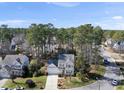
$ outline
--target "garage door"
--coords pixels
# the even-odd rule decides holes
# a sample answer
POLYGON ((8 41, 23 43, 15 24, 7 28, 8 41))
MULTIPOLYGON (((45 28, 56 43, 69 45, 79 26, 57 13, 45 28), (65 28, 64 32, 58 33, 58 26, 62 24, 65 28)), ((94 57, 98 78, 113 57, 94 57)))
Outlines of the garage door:
POLYGON ((49 65, 47 71, 48 69, 48 74, 51 75, 56 75, 60 73, 59 68, 58 70, 58 66, 57 68, 54 64, 51 64, 49 65))

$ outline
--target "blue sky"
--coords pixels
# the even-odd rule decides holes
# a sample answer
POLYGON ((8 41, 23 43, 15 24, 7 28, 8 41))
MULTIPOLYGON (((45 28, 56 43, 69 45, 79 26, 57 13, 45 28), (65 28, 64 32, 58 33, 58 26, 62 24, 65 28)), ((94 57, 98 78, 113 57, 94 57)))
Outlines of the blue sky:
POLYGON ((94 25, 94 26, 98 25, 102 27, 104 29, 124 29, 124 3, 99 3, 95 2, 93 3, 89 2, 89 3, 84 2, 80 3, 52 3, 48 2, 40 3, 25 3, 27 2, 23 3, 22 2, 20 3, 0 3, 0 24, 7 24, 11 27, 27 27, 32 23, 52 23, 57 27, 70 27, 74 26, 74 27, 84 24, 90 23, 94 25))

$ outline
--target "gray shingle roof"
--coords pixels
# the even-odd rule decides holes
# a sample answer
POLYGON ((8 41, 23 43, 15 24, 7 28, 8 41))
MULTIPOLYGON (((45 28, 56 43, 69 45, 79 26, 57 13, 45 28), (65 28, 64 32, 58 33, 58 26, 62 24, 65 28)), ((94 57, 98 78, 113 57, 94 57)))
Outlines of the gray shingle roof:
MULTIPOLYGON (((4 65, 11 65, 20 64, 15 61, 17 60, 15 59, 20 58, 20 61, 23 62, 24 62, 23 59, 24 61, 24 56, 26 55, 7 55, 4 59, 2 63, 4 65)), ((23 64, 23 63, 22 62, 22 64, 23 64)))
POLYGON ((57 62, 67 62, 67 60, 68 60, 73 63, 74 63, 74 55, 72 54, 62 54, 60 55, 59 56, 59 61, 57 62))

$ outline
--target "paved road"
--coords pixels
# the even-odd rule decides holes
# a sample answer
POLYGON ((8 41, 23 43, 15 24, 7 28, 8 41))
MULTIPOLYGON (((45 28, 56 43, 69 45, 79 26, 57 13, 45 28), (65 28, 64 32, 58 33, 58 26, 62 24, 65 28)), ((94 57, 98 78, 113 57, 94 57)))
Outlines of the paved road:
POLYGON ((58 79, 58 75, 48 75, 47 78, 46 87, 45 85, 45 90, 57 90, 58 89, 57 86, 58 79))
POLYGON ((107 52, 103 47, 99 50, 101 51, 101 55, 104 57, 107 57, 107 61, 108 59, 110 61, 110 65, 106 66, 106 71, 104 75, 104 78, 102 80, 98 80, 98 81, 92 84, 82 87, 76 88, 72 88, 75 90, 114 90, 114 86, 111 85, 112 78, 113 79, 119 79, 117 80, 123 79, 123 76, 118 74, 120 70, 119 69, 116 64, 114 59, 112 58, 111 57, 109 53, 110 52, 107 52))
POLYGON ((0 88, 4 85, 7 80, 8 79, 1 79, 0 82, 0 88))

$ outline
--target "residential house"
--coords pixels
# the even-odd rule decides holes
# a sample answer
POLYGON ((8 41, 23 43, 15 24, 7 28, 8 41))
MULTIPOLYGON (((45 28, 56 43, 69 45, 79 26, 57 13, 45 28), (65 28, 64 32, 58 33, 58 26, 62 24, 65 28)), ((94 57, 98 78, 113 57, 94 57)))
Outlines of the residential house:
POLYGON ((116 52, 124 52, 124 42, 116 42, 113 46, 113 50, 116 52))
POLYGON ((124 41, 115 41, 110 38, 111 39, 107 39, 105 43, 106 46, 110 47, 116 52, 122 52, 120 53, 124 52, 124 41))
MULTIPOLYGON (((10 50, 15 50, 18 44, 18 47, 21 47, 22 50, 24 47, 24 43, 27 41, 23 38, 25 38, 24 34, 17 34, 11 39, 10 50)), ((26 44, 26 46, 27 46, 27 45, 26 44)))
POLYGON ((69 75, 73 75, 74 73, 74 55, 72 54, 62 54, 58 56, 58 61, 54 61, 54 60, 48 62, 48 74, 60 74, 69 75))
POLYGON ((6 53, 10 52, 9 51, 10 42, 8 41, 3 42, 1 43, 0 41, 0 54, 6 53))
POLYGON ((106 40, 105 43, 106 46, 113 47, 113 45, 116 43, 110 38, 106 40))
MULTIPOLYGON (((6 74, 7 74, 9 78, 11 74, 12 75, 17 76, 22 76, 24 72, 22 68, 24 67, 22 66, 28 66, 29 64, 29 58, 26 56, 21 54, 19 55, 7 55, 4 59, 1 64, 2 65, 2 69, 3 69, 5 70, 3 71, 6 71, 5 75, 6 74)), ((2 77, 5 77, 3 76, 2 75, 3 74, 1 74, 1 78, 2 77)), ((2 73, 2 71, 4 70, 1 70, 0 74, 1 73, 2 73)))
POLYGON ((65 75, 73 75, 74 73, 74 63, 75 59, 74 61, 74 55, 72 54, 61 54, 63 55, 59 55, 58 66, 58 67, 60 71, 60 73, 64 74, 65 75))

